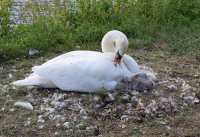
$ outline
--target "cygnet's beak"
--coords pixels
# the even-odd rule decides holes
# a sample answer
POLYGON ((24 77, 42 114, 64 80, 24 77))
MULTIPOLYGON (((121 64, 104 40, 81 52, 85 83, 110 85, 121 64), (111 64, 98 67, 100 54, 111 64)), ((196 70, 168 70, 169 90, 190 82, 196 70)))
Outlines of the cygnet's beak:
POLYGON ((120 54, 118 50, 117 53, 115 55, 114 61, 114 65, 116 65, 121 63, 122 56, 120 54))

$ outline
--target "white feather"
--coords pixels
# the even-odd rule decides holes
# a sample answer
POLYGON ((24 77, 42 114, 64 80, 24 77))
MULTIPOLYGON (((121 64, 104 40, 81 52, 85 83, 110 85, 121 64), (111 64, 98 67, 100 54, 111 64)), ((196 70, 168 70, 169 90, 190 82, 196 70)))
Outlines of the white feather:
POLYGON ((14 106, 19 107, 21 107, 29 110, 33 110, 33 105, 32 107, 31 103, 28 102, 18 101, 14 103, 14 106))

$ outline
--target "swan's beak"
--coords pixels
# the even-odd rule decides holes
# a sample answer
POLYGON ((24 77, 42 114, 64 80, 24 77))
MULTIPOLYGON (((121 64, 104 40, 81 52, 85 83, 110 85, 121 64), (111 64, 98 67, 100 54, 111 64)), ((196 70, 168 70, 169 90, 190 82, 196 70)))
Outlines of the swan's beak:
POLYGON ((122 57, 119 52, 118 50, 117 52, 114 59, 114 65, 120 64, 121 62, 122 57))

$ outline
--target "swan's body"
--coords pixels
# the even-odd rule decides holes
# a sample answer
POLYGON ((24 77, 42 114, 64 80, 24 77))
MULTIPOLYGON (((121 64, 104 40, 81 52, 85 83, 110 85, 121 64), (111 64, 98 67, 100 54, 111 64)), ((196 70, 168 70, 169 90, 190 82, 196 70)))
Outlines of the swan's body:
MULTIPOLYGON (((32 68, 33 73, 25 79, 14 82, 15 85, 20 86, 35 86, 47 88, 59 88, 63 90, 70 91, 89 92, 93 92, 105 89, 106 90, 112 90, 116 88, 117 83, 124 79, 132 76, 140 71, 138 64, 134 60, 134 59, 127 55, 124 55, 122 59, 120 64, 116 65, 113 63, 113 59, 115 56, 114 49, 112 44, 114 40, 116 45, 119 44, 127 46, 128 42, 126 36, 122 33, 118 31, 112 31, 107 33, 104 37, 102 41, 102 49, 104 53, 100 52, 92 51, 72 51, 54 58, 39 66, 36 66, 32 68)), ((124 49, 117 54, 123 55, 124 49)))

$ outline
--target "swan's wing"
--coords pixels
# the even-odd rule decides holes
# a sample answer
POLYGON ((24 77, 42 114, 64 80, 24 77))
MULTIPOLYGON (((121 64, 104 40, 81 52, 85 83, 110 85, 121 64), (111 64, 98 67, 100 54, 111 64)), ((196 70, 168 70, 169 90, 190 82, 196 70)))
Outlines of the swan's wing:
POLYGON ((32 69, 32 71, 34 71, 38 69, 42 66, 44 66, 52 63, 65 61, 74 61, 74 60, 79 58, 80 57, 84 57, 97 56, 101 53, 100 52, 90 51, 84 50, 86 51, 82 50, 84 51, 72 51, 58 56, 52 59, 51 59, 43 64, 38 66, 34 66, 32 69))
POLYGON ((45 62, 47 63, 45 64, 54 62, 68 58, 74 57, 75 58, 83 56, 89 57, 87 56, 91 57, 89 56, 97 56, 101 53, 99 52, 91 51, 83 50, 81 51, 73 51, 63 54, 52 59, 47 62, 45 62))
POLYGON ((156 80, 156 73, 153 72, 153 70, 145 66, 139 66, 135 60, 130 56, 128 55, 124 55, 123 60, 123 62, 127 68, 127 69, 132 73, 127 76, 128 77, 132 76, 131 77, 136 74, 141 73, 145 73, 148 77, 150 79, 154 81, 156 80))
POLYGON ((109 84, 114 82, 115 81, 120 80, 123 76, 122 72, 120 67, 115 67, 112 61, 112 57, 103 56, 102 52, 98 54, 96 52, 91 54, 90 53, 92 52, 80 53, 78 51, 78 54, 73 54, 73 56, 66 55, 68 56, 66 58, 66 56, 56 60, 48 62, 34 69, 34 73, 51 81, 58 87, 63 90, 72 91, 85 91, 90 92, 99 90, 103 88, 109 88, 108 85, 112 85, 113 87, 113 84, 109 84))
POLYGON ((137 63, 132 57, 128 55, 124 55, 123 60, 123 62, 129 71, 134 74, 141 72, 140 71, 139 65, 137 63))

